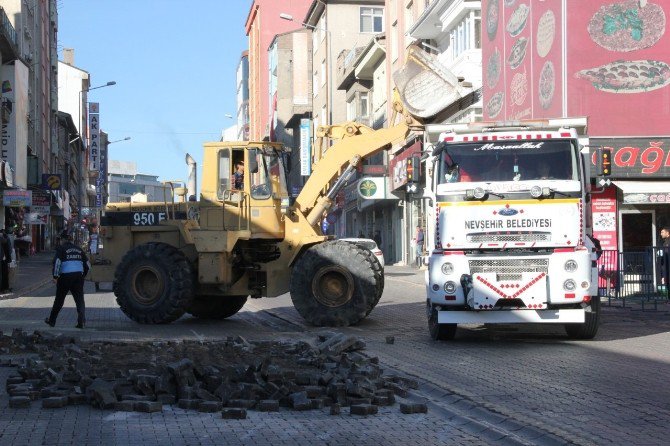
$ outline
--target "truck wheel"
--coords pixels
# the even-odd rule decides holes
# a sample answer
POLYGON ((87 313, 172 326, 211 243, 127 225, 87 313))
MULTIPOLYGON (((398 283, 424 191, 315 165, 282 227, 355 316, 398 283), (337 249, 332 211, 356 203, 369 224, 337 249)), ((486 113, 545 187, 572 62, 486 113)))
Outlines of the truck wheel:
POLYGON ((565 324, 565 329, 568 336, 573 339, 593 339, 596 335, 599 327, 600 311, 600 296, 593 296, 591 300, 591 312, 587 312, 585 315, 585 322, 580 324, 565 324))
POLYGON ((177 248, 163 243, 147 243, 134 248, 125 255, 116 270, 113 286, 113 291, 117 298, 117 302, 126 315, 137 322, 145 324, 159 324, 172 322, 182 316, 193 299, 194 275, 190 262, 186 258, 177 248))
POLYGON ((428 322, 429 333, 432 339, 437 341, 441 341, 452 340, 455 336, 457 324, 439 324, 438 319, 437 308, 429 309, 428 322))
POLYGON ((383 285, 383 277, 375 269, 379 262, 374 263, 368 251, 348 242, 335 240, 318 244, 308 248, 293 266, 290 284, 291 298, 296 309, 307 322, 316 326, 349 326, 357 323, 365 317, 374 306, 383 285))
POLYGON ((247 296, 197 296, 186 311, 195 317, 205 319, 224 319, 232 316, 241 310, 247 300, 247 296))

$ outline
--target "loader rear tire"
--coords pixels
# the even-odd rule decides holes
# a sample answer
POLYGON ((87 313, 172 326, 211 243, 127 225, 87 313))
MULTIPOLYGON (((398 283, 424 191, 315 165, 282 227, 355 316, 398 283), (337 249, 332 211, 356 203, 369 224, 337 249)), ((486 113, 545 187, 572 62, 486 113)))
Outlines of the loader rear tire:
POLYGON ((195 317, 205 319, 224 319, 232 316, 239 312, 247 301, 248 296, 197 296, 186 311, 195 317))
POLYGON ((175 247, 162 243, 147 243, 134 248, 125 255, 116 270, 113 286, 113 291, 117 298, 117 303, 126 315, 137 322, 145 324, 158 324, 169 323, 181 317, 190 305, 194 295, 194 273, 191 265, 187 258, 175 247))
POLYGON ((373 267, 375 277, 376 285, 376 294, 374 299, 370 300, 370 304, 366 316, 370 313, 379 302, 382 296, 384 289, 385 282, 384 279, 384 269, 379 261, 375 255, 369 250, 365 249, 366 253, 365 253, 369 258, 373 267))
POLYGON ((377 270, 380 266, 378 261, 372 259, 370 252, 354 244, 343 241, 334 240, 315 245, 307 249, 293 266, 290 284, 291 297, 296 310, 309 323, 316 326, 347 326, 355 324, 368 315, 378 300, 383 288, 383 276, 377 270))
POLYGON ((565 324, 565 329, 568 336, 572 339, 583 339, 581 340, 593 339, 596 335, 599 327, 600 317, 600 296, 593 296, 591 300, 591 311, 585 313, 585 322, 580 324, 565 324))

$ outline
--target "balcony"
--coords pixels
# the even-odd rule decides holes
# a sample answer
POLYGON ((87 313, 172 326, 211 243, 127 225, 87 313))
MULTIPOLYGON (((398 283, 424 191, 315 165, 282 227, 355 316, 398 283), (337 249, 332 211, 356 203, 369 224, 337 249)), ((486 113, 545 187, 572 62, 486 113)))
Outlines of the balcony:
POLYGON ((3 55, 3 62, 13 60, 19 58, 19 50, 16 30, 10 21, 3 7, 0 7, 0 51, 3 55))

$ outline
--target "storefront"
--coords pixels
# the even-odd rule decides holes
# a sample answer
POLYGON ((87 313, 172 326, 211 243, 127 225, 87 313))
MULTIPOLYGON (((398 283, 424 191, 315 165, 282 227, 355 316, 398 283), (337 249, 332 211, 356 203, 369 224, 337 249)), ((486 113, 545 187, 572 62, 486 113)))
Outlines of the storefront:
POLYGON ((415 231, 417 226, 421 226, 425 232, 429 229, 426 224, 424 203, 421 199, 423 189, 418 185, 425 184, 419 167, 419 172, 413 171, 417 168, 411 164, 412 157, 420 157, 422 148, 422 141, 412 139, 402 151, 398 152, 390 162, 391 178, 391 187, 392 193, 401 199, 400 216, 401 229, 395 236, 395 245, 402 248, 399 256, 405 264, 412 264, 415 260, 415 249, 413 241, 415 231), (416 190, 411 192, 407 190, 409 184, 416 185, 416 190))

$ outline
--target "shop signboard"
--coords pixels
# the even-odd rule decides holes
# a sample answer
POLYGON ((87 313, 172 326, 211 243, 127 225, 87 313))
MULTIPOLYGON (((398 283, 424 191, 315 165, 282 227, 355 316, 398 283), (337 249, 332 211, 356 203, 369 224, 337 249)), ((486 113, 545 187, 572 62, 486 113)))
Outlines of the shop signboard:
POLYGON ((32 194, 31 209, 37 207, 50 207, 51 203, 50 193, 44 190, 38 189, 31 190, 32 194))
POLYGON ((301 119, 300 124, 300 156, 301 176, 307 176, 311 175, 312 160, 311 145, 311 121, 308 119, 301 119))
POLYGON ((62 186, 61 176, 60 174, 46 173, 42 175, 42 188, 46 190, 52 191, 61 190, 62 186))
POLYGON ((1 88, 1 105, 3 118, 1 132, 0 158, 6 163, 6 169, 14 169, 13 173, 8 176, 6 172, 6 185, 27 188, 27 175, 28 171, 27 162, 28 135, 29 131, 26 116, 30 115, 28 108, 29 102, 29 68, 19 60, 5 62, 0 66, 1 88))
POLYGON ((32 204, 32 191, 28 190, 3 190, 2 193, 2 202, 4 206, 11 207, 30 207, 32 204))
POLYGON ((485 120, 506 120, 571 116, 589 116, 589 135, 626 136, 664 135, 668 133, 667 124, 670 120, 670 109, 667 104, 670 93, 670 34, 665 23, 670 14, 670 1, 604 0, 529 0, 523 1, 483 0, 482 8, 483 114, 485 120))
POLYGON ((93 172, 98 172, 100 168, 100 128, 99 103, 90 102, 89 105, 89 114, 88 118, 89 132, 89 170, 93 172))
POLYGON ((643 192, 639 193, 624 193, 623 202, 625 204, 670 204, 670 192, 654 193, 650 193, 643 192))
POLYGON ((48 213, 31 212, 24 215, 24 223, 28 225, 46 225, 47 223, 48 213))
POLYGON ((613 286, 618 268, 617 215, 617 189, 614 185, 606 188, 600 193, 596 193, 592 194, 591 207, 593 223, 593 235, 600 243, 603 253, 598 260, 599 282, 598 286, 603 289, 608 286, 613 286))
POLYGON ((360 197, 365 200, 382 199, 386 199, 386 177, 364 177, 358 181, 357 189, 360 197))
POLYGON ((591 176, 595 178, 596 151, 598 147, 608 148, 612 149, 612 178, 670 178, 670 137, 647 137, 645 138, 591 138, 589 143, 592 163, 591 176))
POLYGON ((421 150, 421 142, 417 141, 391 160, 390 163, 391 179, 392 185, 391 189, 394 190, 401 188, 408 182, 407 173, 407 161, 411 156, 420 154, 421 150))

